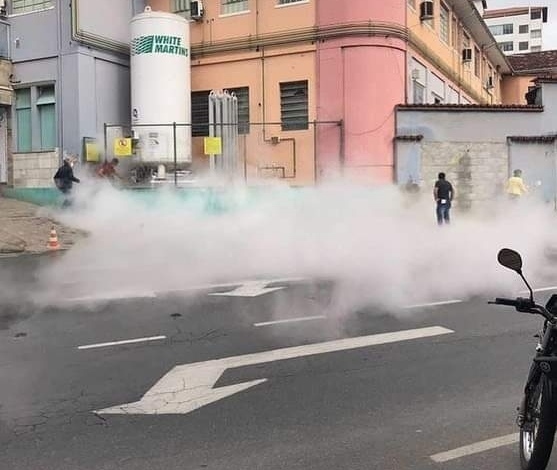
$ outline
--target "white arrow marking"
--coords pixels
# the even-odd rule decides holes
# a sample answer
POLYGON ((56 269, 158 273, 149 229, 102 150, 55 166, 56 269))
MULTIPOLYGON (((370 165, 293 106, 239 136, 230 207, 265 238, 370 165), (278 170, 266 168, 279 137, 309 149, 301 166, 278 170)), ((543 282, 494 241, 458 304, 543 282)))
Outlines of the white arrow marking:
POLYGON ((266 381, 266 378, 218 388, 212 388, 227 368, 234 368, 289 359, 396 342, 453 333, 453 331, 439 326, 335 340, 327 342, 286 348, 177 366, 172 369, 157 382, 139 401, 103 409, 95 412, 99 414, 185 414, 204 406, 240 392, 266 381))
POLYGON ((249 281, 251 282, 246 282, 242 285, 231 291, 226 292, 212 293, 208 295, 215 296, 224 296, 247 297, 255 297, 279 290, 285 289, 285 287, 272 287, 274 288, 267 287, 268 284, 275 281, 249 281))

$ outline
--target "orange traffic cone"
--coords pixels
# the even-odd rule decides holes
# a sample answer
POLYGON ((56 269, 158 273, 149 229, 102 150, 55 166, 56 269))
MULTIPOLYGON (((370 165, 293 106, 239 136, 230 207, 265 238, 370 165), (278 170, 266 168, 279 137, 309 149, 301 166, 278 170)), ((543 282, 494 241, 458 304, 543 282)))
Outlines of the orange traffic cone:
POLYGON ((51 230, 49 239, 48 244, 48 249, 52 251, 60 249, 60 246, 55 228, 53 227, 51 230))

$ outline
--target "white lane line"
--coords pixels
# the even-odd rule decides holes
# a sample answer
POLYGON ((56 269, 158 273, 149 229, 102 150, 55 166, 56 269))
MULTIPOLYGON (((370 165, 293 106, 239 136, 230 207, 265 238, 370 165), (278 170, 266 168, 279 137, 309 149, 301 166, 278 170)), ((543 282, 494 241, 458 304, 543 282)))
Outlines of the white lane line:
POLYGON ((280 320, 264 322, 254 323, 254 326, 258 327, 265 326, 280 324, 299 322, 309 321, 313 320, 324 319, 327 317, 323 315, 318 315, 316 316, 303 317, 297 318, 293 318, 280 320))
POLYGON ((454 299, 456 300, 450 300, 434 302, 421 304, 416 304, 403 307, 405 309, 421 308, 428 307, 440 306, 454 304, 461 303, 464 301, 462 300, 458 300, 454 299))
POLYGON ((160 335, 162 336, 157 336, 140 338, 134 339, 117 341, 102 343, 81 346, 80 345, 77 349, 83 350, 113 346, 146 342, 161 340, 166 339, 166 336, 160 335))
POLYGON ((516 433, 496 438, 490 439, 454 449, 449 451, 440 453, 430 456, 432 460, 438 463, 442 463, 478 453, 513 444, 519 441, 519 434, 516 433))
POLYGON ((155 298, 157 297, 156 293, 152 292, 145 292, 143 293, 116 293, 100 296, 89 296, 77 297, 65 299, 65 302, 69 303, 98 302, 120 300, 135 300, 155 298))
MULTIPOLYGON (((547 286, 549 287, 545 287, 533 289, 533 292, 541 292, 557 290, 557 286, 547 286)), ((527 290, 522 290, 524 291, 520 291, 519 294, 527 294, 530 292, 527 290)))

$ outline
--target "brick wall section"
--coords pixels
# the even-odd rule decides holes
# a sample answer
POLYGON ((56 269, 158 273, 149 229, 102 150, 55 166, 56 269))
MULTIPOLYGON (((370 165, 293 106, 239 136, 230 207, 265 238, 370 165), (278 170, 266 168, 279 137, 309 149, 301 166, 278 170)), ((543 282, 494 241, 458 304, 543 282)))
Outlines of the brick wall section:
POLYGON ((54 187, 53 177, 60 164, 59 156, 57 152, 36 152, 34 153, 19 153, 13 154, 13 184, 15 188, 37 188, 54 187))
POLYGON ((421 147, 421 160, 422 180, 425 188, 432 188, 439 172, 445 172, 449 181, 454 185, 456 193, 456 206, 462 209, 468 209, 486 202, 494 200, 502 195, 505 182, 508 177, 508 148, 506 143, 474 143, 452 142, 431 142, 423 141, 421 147))

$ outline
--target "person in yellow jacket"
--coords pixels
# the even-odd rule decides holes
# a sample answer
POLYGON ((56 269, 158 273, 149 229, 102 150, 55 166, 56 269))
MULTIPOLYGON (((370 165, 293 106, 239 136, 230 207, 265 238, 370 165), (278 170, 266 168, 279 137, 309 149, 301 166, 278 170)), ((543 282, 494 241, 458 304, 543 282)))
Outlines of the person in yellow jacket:
POLYGON ((507 184, 506 191, 511 199, 518 199, 523 195, 528 193, 528 190, 522 179, 522 172, 519 168, 513 171, 513 176, 508 179, 507 184))

